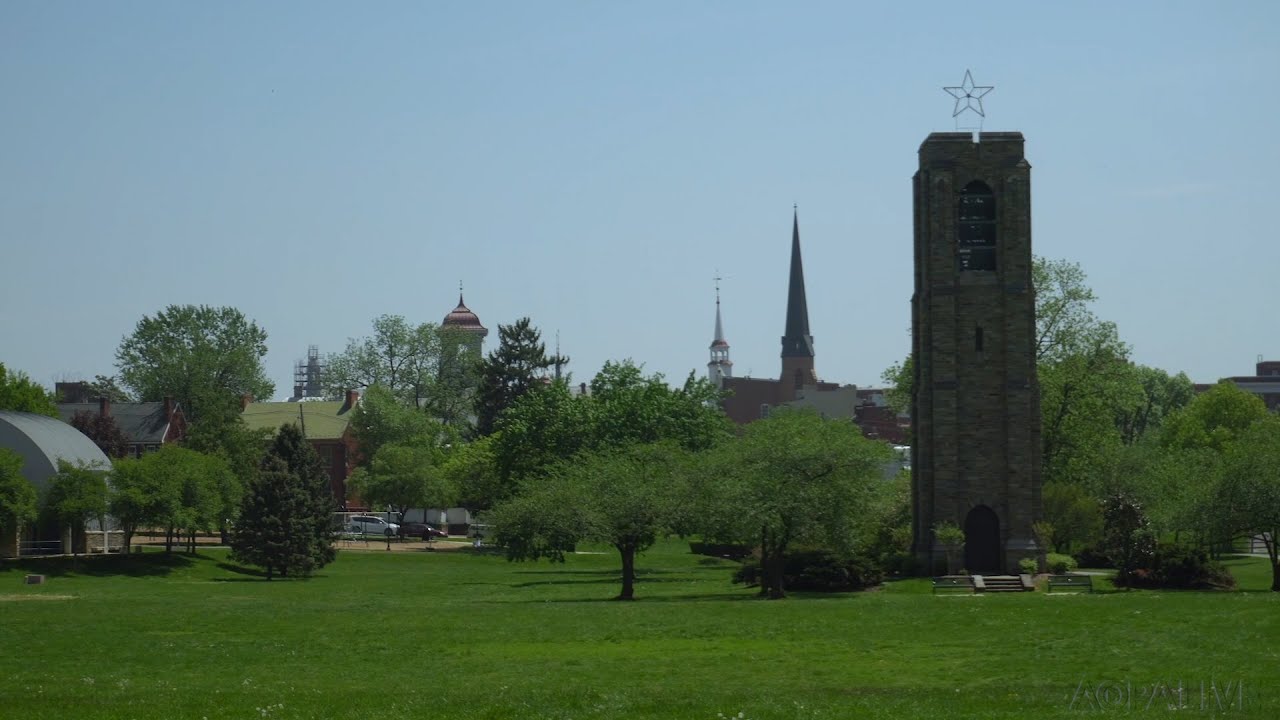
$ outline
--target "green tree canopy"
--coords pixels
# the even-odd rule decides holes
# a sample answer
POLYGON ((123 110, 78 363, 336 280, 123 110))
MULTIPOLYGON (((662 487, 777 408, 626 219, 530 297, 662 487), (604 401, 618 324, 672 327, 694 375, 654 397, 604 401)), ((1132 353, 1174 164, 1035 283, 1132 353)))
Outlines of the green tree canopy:
POLYGON ((613 447, 671 441, 691 451, 708 449, 730 436, 733 427, 719 408, 720 392, 712 383, 691 373, 680 388, 670 387, 661 374, 644 375, 642 367, 629 360, 618 362, 608 361, 591 381, 589 402, 591 406, 591 446, 596 448, 613 447))
POLYGON ((100 375, 95 375, 94 380, 85 383, 88 397, 93 399, 104 398, 113 403, 120 403, 133 402, 133 396, 120 386, 116 377, 100 375))
POLYGON ((762 593, 771 598, 784 598, 783 575, 785 551, 795 543, 824 545, 837 550, 851 550, 870 529, 861 526, 876 503, 884 465, 891 457, 889 446, 864 438, 855 424, 845 420, 827 420, 812 412, 783 410, 747 426, 741 437, 723 444, 710 453, 690 497, 701 500, 700 512, 706 535, 717 540, 759 544, 761 549, 762 593))
POLYGON ((352 413, 351 427, 359 443, 361 452, 360 466, 367 467, 381 447, 394 444, 409 445, 433 444, 446 435, 445 428, 426 414, 404 403, 389 389, 378 383, 368 388, 365 395, 352 413))
POLYGON ((592 381, 590 394, 574 396, 563 382, 556 382, 520 397, 500 418, 497 434, 493 436, 493 453, 502 491, 498 500, 511 496, 525 483, 547 474, 552 468, 580 453, 669 441, 691 451, 705 450, 732 436, 732 427, 718 405, 719 392, 708 382, 690 376, 680 388, 669 387, 661 374, 645 375, 641 367, 628 360, 607 363, 592 381))
POLYGON ((488 436, 498 428, 500 416, 521 397, 533 390, 543 388, 550 368, 567 363, 569 359, 558 355, 548 356, 538 329, 532 326, 530 319, 525 317, 510 325, 499 325, 499 346, 482 361, 479 371, 479 386, 477 396, 477 433, 488 436))
POLYGON ((89 521, 103 518, 108 508, 108 488, 105 471, 80 464, 74 464, 59 460, 58 470, 51 479, 44 506, 58 522, 73 531, 73 553, 75 535, 83 531, 89 521))
POLYGON ((226 521, 234 519, 239 511, 243 491, 255 478, 272 437, 270 428, 250 428, 244 424, 237 405, 233 408, 225 404, 215 405, 216 415, 207 411, 204 420, 198 425, 192 426, 184 444, 186 448, 220 458, 226 465, 230 472, 219 486, 221 507, 218 511, 219 527, 226 535, 226 521))
POLYGON ((1127 446, 1136 443, 1149 432, 1162 426, 1166 418, 1191 402, 1195 394, 1194 385, 1184 372, 1172 375, 1160 369, 1137 365, 1131 369, 1142 392, 1135 403, 1118 408, 1116 422, 1121 434, 1121 439, 1127 446))
MULTIPOLYGON (((431 410, 437 398, 445 389, 441 382, 446 344, 443 339, 454 336, 432 323, 412 324, 400 315, 383 315, 373 320, 371 335, 358 339, 351 339, 343 352, 328 356, 326 371, 326 384, 330 393, 337 396, 349 389, 379 386, 410 408, 431 410)), ((453 340, 448 345, 452 356, 453 340)))
POLYGON ((458 493, 451 476, 442 470, 443 452, 431 442, 418 444, 392 444, 381 446, 367 469, 362 468, 352 475, 349 482, 361 498, 371 507, 389 506, 402 515, 410 508, 434 508, 449 507, 456 501, 458 493))
POLYGON ((123 458, 114 463, 109 501, 110 511, 122 530, 126 552, 137 529, 144 527, 160 527, 166 529, 166 552, 171 552, 174 541, 182 536, 188 540, 188 552, 194 552, 194 534, 199 531, 209 531, 225 522, 228 502, 239 500, 240 485, 224 458, 166 444, 158 451, 146 454, 141 459, 123 458))
POLYGON ((509 560, 531 560, 543 557, 562 562, 565 553, 584 540, 609 544, 620 553, 622 589, 616 599, 634 600, 636 555, 649 548, 661 535, 672 530, 681 510, 687 469, 686 452, 673 444, 661 445, 648 444, 584 454, 572 462, 561 464, 548 481, 496 509, 492 515, 498 543, 506 549, 509 560))
POLYGON ((0 527, 10 533, 23 525, 36 519, 38 510, 38 496, 34 487, 22 473, 23 459, 12 451, 4 448, 0 448, 0 527))
POLYGON ((43 387, 33 381, 23 371, 7 370, 3 363, 0 363, 0 410, 9 410, 39 414, 54 417, 58 416, 54 396, 43 387))
MULTIPOLYGON (((1091 309, 1096 297, 1082 268, 1077 263, 1036 257, 1032 268, 1036 293, 1036 351, 1042 419, 1041 430, 1043 476, 1046 482, 1094 482, 1108 473, 1122 446, 1135 444, 1191 399, 1193 386, 1184 374, 1172 376, 1162 370, 1134 365, 1129 360, 1130 348, 1121 340, 1114 324, 1097 318, 1091 309)), ((895 409, 909 409, 915 380, 911 356, 885 370, 883 378, 889 387, 888 398, 895 409)))
POLYGON ((1269 415, 1246 428, 1227 452, 1224 480, 1218 490, 1217 503, 1221 509, 1220 515, 1224 532, 1229 536, 1243 534, 1263 538, 1273 572, 1271 591, 1280 592, 1280 485, 1280 417, 1269 415))
POLYGON ((129 452, 129 442, 120 429, 114 417, 110 415, 102 415, 96 412, 78 411, 73 415, 70 424, 90 439, 107 456, 113 458, 122 458, 129 452))
POLYGON ((265 568, 269 580, 276 574, 306 576, 333 560, 336 552, 332 545, 332 514, 336 507, 320 458, 302 436, 297 425, 285 424, 276 434, 259 471, 246 489, 231 539, 232 557, 238 561, 265 568))
POLYGON ((131 552, 132 538, 140 528, 164 526, 169 518, 176 515, 181 504, 181 488, 177 477, 169 473, 156 472, 155 453, 142 458, 122 458, 114 462, 109 500, 109 512, 115 519, 123 534, 123 548, 126 555, 131 552))
POLYGON ((153 317, 145 315, 130 335, 123 338, 116 355, 121 380, 143 402, 155 402, 170 394, 182 405, 189 421, 196 424, 204 421, 206 415, 216 413, 223 416, 246 394, 256 398, 270 398, 275 386, 267 377, 261 361, 266 352, 266 332, 235 308, 186 305, 170 305, 153 317))
POLYGON ((441 470, 458 491, 458 505, 473 509, 485 509, 493 507, 506 496, 498 469, 493 447, 498 435, 490 435, 465 443, 455 443, 446 451, 441 470))
POLYGON ((1050 482, 1043 485, 1042 496, 1043 517, 1052 535, 1043 539, 1049 544, 1048 551, 1066 553, 1079 550, 1100 539, 1103 519, 1101 504, 1082 484, 1071 482, 1050 482))
POLYGON ((1166 447, 1193 448, 1208 448, 1222 452, 1255 423, 1267 417, 1268 412, 1261 398, 1240 388, 1228 381, 1223 381, 1193 399, 1186 407, 1170 416, 1165 423, 1161 437, 1163 443, 1166 447))
POLYGON ((589 401, 581 396, 573 396, 563 382, 555 382, 549 386, 524 394, 502 414, 498 432, 492 436, 492 451, 498 478, 497 494, 489 499, 498 502, 517 494, 523 486, 548 474, 557 464, 593 447, 589 401))

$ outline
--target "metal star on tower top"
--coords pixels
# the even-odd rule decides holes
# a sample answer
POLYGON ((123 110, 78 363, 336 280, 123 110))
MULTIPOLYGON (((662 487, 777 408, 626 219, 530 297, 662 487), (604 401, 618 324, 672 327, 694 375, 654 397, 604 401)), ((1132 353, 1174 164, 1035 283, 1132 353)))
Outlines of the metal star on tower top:
POLYGON ((955 99, 955 106, 953 112, 953 118, 968 110, 972 110, 980 116, 985 117, 984 111, 981 99, 995 87, 993 86, 975 86, 970 71, 967 69, 961 86, 946 87, 942 88, 955 99))

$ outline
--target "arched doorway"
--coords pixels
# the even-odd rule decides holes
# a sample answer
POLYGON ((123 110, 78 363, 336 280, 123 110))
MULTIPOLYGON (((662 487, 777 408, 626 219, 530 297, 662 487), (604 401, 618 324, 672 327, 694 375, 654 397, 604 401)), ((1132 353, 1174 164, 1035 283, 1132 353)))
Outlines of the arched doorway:
POLYGON ((966 569, 973 574, 991 574, 1003 572, 999 520, 995 512, 987 506, 980 505, 973 508, 966 517, 964 526, 965 540, 964 552, 966 569))

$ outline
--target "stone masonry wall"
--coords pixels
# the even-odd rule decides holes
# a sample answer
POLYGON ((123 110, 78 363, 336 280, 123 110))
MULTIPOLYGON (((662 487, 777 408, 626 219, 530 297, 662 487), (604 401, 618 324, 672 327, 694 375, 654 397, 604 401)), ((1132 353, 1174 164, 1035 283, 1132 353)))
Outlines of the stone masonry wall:
POLYGON ((963 527, 969 511, 980 504, 990 507, 999 517, 1004 569, 1015 572, 1020 558, 1037 556, 1031 526, 1040 516, 1040 421, 1035 366, 1034 296, 1031 282, 1030 169, 1024 158, 1021 133, 985 133, 976 144, 969 133, 934 133, 920 147, 920 168, 914 179, 915 211, 915 293, 913 297, 913 347, 915 370, 913 471, 914 551, 919 559, 933 566, 944 554, 933 542, 932 529, 938 522, 953 522, 963 527), (957 255, 958 202, 960 190, 975 179, 990 186, 996 202, 996 271, 959 271, 957 255), (978 350, 977 329, 982 328, 982 349, 978 350))

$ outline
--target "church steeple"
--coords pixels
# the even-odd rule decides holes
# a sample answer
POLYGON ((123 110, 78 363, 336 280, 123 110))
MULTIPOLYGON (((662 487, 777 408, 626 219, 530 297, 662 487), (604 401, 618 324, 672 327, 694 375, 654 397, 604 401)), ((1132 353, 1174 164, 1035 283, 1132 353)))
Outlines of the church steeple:
POLYGON ((708 379, 719 387, 723 385, 723 379, 732 377, 732 362, 729 356, 729 345, 724 336, 720 305, 719 282, 720 278, 716 277, 716 308, 714 337, 710 347, 710 360, 708 364, 708 379))
POLYGON ((787 299, 785 333, 781 339, 782 375, 781 382, 789 384, 793 382, 795 389, 807 384, 816 383, 817 379, 814 369, 814 341, 810 333, 798 225, 798 210, 793 207, 793 235, 792 239, 789 284, 787 299))

